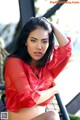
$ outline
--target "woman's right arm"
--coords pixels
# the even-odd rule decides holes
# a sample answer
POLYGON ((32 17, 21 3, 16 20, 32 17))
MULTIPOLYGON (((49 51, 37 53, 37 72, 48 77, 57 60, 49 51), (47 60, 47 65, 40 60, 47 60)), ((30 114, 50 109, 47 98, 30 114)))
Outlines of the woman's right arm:
POLYGON ((52 96, 58 93, 59 93, 59 90, 56 84, 55 86, 46 90, 40 91, 39 90, 40 97, 37 102, 37 104, 40 104, 44 102, 50 98, 52 96))
POLYGON ((56 91, 55 87, 49 88, 51 89, 41 91, 34 89, 31 88, 29 82, 29 80, 27 79, 29 79, 25 72, 22 61, 20 59, 14 58, 9 58, 6 62, 5 70, 4 74, 5 73, 4 77, 5 79, 6 88, 5 92, 6 90, 6 95, 7 101, 10 101, 8 102, 7 103, 8 109, 11 109, 11 111, 18 111, 18 109, 25 107, 31 107, 37 104, 39 104, 46 101, 48 99, 53 96, 56 92, 56 91), (12 110, 11 108, 10 104, 11 106, 12 104, 12 110), (13 109, 14 108, 16 109, 13 109))

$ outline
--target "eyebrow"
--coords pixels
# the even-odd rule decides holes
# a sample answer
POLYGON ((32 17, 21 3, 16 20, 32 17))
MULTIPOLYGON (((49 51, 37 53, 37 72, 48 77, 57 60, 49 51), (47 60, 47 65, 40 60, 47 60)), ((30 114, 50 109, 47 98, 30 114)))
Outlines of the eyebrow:
MULTIPOLYGON (((48 38, 43 38, 40 40, 48 40, 48 38)), ((30 37, 36 40, 38 40, 38 39, 34 37, 30 37)))

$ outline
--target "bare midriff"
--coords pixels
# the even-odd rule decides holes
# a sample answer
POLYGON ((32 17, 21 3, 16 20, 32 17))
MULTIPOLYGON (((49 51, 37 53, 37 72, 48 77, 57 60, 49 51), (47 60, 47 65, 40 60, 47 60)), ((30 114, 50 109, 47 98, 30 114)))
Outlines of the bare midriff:
POLYGON ((12 112, 8 110, 8 120, 32 120, 30 119, 34 118, 39 115, 45 112, 45 107, 41 106, 33 106, 35 107, 28 108, 24 108, 17 112, 12 112))

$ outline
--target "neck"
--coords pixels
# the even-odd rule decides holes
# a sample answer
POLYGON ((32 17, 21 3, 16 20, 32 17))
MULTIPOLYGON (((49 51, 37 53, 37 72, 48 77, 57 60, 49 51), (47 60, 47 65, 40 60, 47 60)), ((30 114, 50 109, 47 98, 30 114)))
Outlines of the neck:
POLYGON ((36 61, 34 61, 32 60, 30 64, 32 66, 36 66, 36 61))

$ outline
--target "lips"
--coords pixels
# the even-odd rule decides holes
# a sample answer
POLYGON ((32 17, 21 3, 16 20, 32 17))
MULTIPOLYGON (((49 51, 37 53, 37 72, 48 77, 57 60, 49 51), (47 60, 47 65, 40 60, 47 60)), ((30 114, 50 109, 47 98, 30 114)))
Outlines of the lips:
POLYGON ((35 56, 40 57, 42 57, 42 53, 40 52, 34 52, 35 56))

